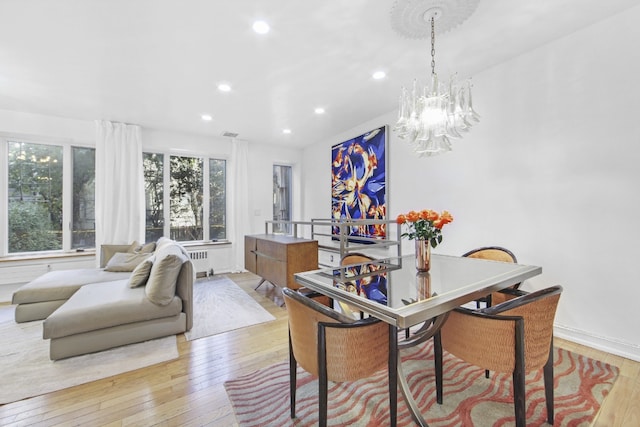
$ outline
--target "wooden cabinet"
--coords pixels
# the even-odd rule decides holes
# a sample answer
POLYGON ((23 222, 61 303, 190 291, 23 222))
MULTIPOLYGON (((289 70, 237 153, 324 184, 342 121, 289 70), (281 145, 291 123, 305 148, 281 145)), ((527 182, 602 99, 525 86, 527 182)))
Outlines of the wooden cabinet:
POLYGON ((289 236, 270 234, 262 235, 245 235, 245 268, 249 271, 278 286, 296 289, 301 287, 296 283, 293 274, 300 272, 318 269, 318 241, 289 236))

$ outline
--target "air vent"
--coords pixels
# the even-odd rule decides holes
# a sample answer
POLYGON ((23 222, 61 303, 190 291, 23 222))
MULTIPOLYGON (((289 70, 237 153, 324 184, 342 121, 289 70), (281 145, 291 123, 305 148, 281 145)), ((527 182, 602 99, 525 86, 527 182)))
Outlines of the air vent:
POLYGON ((222 133, 222 136, 226 137, 235 138, 240 134, 236 133, 226 131, 222 133))

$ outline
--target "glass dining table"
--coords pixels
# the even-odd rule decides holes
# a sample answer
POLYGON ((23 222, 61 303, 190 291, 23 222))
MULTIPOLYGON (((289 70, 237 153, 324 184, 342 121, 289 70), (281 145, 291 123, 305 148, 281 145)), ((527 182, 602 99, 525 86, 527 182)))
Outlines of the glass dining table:
POLYGON ((373 260, 363 263, 314 270, 295 274, 298 284, 329 297, 339 304, 346 304, 351 308, 377 318, 389 324, 389 371, 391 425, 395 427, 397 418, 397 388, 398 383, 414 420, 419 425, 426 426, 427 424, 411 394, 399 360, 399 350, 425 341, 433 336, 446 320, 448 314, 452 309, 540 274, 541 267, 462 257, 432 254, 430 272, 417 272, 415 265, 415 257, 411 255, 373 260), (399 332, 417 325, 415 331, 399 340, 399 332))

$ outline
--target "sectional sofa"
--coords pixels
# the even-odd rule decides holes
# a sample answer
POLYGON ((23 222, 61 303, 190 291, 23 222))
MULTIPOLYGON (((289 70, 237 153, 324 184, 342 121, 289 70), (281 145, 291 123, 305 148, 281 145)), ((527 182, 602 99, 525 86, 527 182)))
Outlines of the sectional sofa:
POLYGON ((101 268, 58 271, 49 272, 24 285, 14 293, 12 302, 16 305, 15 322, 24 322, 44 319, 43 326, 43 337, 50 340, 50 359, 55 360, 180 333, 191 330, 193 320, 193 288, 195 273, 187 253, 181 245, 167 238, 161 238, 155 243, 147 245, 103 245, 102 250, 101 268))

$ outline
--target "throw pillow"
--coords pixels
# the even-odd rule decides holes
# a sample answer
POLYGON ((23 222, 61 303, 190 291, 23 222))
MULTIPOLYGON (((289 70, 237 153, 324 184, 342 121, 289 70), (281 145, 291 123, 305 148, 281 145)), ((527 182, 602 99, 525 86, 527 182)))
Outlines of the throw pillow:
POLYGON ((126 244, 122 245, 118 244, 105 244, 101 245, 101 253, 100 268, 104 268, 108 262, 116 253, 121 252, 133 253, 135 248, 140 245, 135 241, 131 244, 126 244))
POLYGON ((130 288, 135 288, 139 286, 145 285, 149 277, 152 267, 154 261, 154 257, 149 257, 139 264, 133 271, 128 283, 130 288))
POLYGON ((152 267, 149 278, 145 287, 145 292, 149 300, 158 305, 164 306, 170 303, 175 296, 176 284, 177 279, 183 263, 188 259, 181 254, 169 254, 160 259, 156 259, 152 267))
POLYGON ((148 243, 140 245, 136 248, 135 248, 134 252, 139 253, 153 253, 156 247, 156 243, 154 242, 150 242, 152 243, 148 243))
POLYGON ((114 254, 105 267, 105 271, 118 272, 132 272, 138 265, 151 256, 151 254, 134 253, 124 252, 119 252, 114 254))

